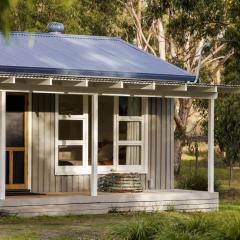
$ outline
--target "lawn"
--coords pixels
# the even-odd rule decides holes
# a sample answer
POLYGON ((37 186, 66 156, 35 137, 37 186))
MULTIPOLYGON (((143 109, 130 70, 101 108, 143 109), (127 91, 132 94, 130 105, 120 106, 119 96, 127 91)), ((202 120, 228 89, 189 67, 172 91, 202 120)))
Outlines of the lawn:
POLYGON ((122 215, 120 214, 111 214, 107 215, 88 215, 76 216, 50 217, 46 216, 29 218, 11 217, 0 217, 0 240, 22 240, 45 239, 58 240, 93 239, 107 239, 106 235, 114 225, 132 218, 131 214, 122 215))
MULTIPOLYGON (((224 194, 224 198, 228 196, 224 193, 229 192, 230 197, 235 197, 240 197, 240 193, 238 196, 238 192, 240 192, 240 167, 236 165, 233 169, 232 174, 232 179, 229 187, 229 169, 224 162, 223 157, 218 148, 215 148, 215 178, 220 184, 220 189, 222 194, 224 194), (234 194, 235 191, 236 195, 236 196, 234 194)), ((175 177, 176 181, 176 185, 178 180, 178 179, 190 173, 194 173, 196 170, 196 158, 193 151, 189 150, 189 148, 185 147, 183 152, 181 169, 180 174, 179 176, 175 177)), ((207 144, 200 144, 199 147, 199 158, 197 172, 206 176, 207 176, 207 144)))
MULTIPOLYGON (((103 215, 63 216, 64 217, 46 217, 48 216, 30 218, 8 217, 0 217, 0 240, 13 240, 54 239, 58 240, 93 239, 143 239, 176 239, 240 239, 240 169, 236 167, 233 171, 233 178, 229 189, 228 177, 229 171, 224 164, 221 154, 216 150, 215 173, 217 181, 221 182, 221 189, 220 194, 221 200, 219 212, 211 213, 178 213, 174 212, 146 213, 114 213, 103 215), (221 228, 225 224, 226 231, 221 228)), ((184 150, 182 167, 180 175, 176 179, 176 183, 180 177, 195 171, 195 155, 186 149, 184 150)), ((200 151, 199 162, 197 171, 201 173, 207 175, 207 156, 206 145, 201 145, 199 149, 200 151)))
MULTIPOLYGON (((230 216, 235 216, 234 221, 240 221, 240 201, 231 204, 225 202, 220 205, 220 211, 213 213, 180 213, 172 212, 150 213, 115 213, 103 215, 90 215, 74 216, 52 217, 46 217, 48 216, 30 218, 8 217, 0 217, 0 240, 18 240, 49 239, 63 240, 84 239, 124 239, 124 234, 128 234, 128 231, 132 232, 137 231, 137 232, 146 231, 142 228, 148 229, 148 223, 152 227, 156 227, 154 224, 160 225, 159 221, 168 222, 168 227, 172 224, 179 224, 183 227, 185 223, 187 229, 189 228, 188 224, 194 224, 190 227, 207 228, 208 224, 215 229, 215 228, 219 221, 229 221, 225 220, 230 216), (202 226, 198 226, 199 223, 202 226)), ((145 239, 143 238, 132 237, 127 239, 145 239)), ((181 239, 196 239, 194 238, 178 238, 181 239)))

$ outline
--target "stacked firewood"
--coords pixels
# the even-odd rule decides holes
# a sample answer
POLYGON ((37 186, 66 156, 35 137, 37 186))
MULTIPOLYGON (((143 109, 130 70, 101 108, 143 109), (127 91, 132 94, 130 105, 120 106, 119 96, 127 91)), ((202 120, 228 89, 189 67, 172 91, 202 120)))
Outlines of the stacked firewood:
POLYGON ((104 192, 142 192, 143 190, 142 181, 141 183, 140 175, 136 173, 118 174, 120 173, 110 173, 112 174, 105 175, 99 178, 98 181, 98 190, 104 192))

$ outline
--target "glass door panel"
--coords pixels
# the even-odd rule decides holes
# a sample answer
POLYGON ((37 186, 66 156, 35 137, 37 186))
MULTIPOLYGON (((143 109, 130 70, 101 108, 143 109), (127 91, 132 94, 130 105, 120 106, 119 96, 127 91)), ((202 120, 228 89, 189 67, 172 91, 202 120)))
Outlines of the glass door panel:
POLYGON ((26 123, 27 119, 26 100, 27 96, 23 94, 8 94, 6 97, 6 189, 27 189, 27 138, 26 140, 27 132, 26 123))

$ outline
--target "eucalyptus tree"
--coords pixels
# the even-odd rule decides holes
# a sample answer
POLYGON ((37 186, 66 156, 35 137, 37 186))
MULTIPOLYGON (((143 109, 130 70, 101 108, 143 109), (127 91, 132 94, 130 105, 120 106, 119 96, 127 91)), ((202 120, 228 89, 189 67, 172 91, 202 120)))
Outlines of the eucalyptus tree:
MULTIPOLYGON (((205 42, 211 41, 211 49, 205 52, 201 62, 203 69, 208 69, 208 81, 213 82, 220 81, 220 70, 222 65, 233 55, 233 48, 226 48, 226 44, 221 41, 228 26, 227 11, 228 13, 228 2, 224 0, 170 0, 166 1, 160 0, 130 0, 120 1, 134 21, 136 36, 136 43, 139 47, 173 63, 193 73, 195 73, 197 67, 199 51, 205 42)), ((188 133, 187 128, 193 104, 193 99, 177 99, 175 106, 175 121, 176 125, 175 136, 175 172, 179 172, 180 168, 182 149, 186 143, 188 133)))
MULTIPOLYGON (((11 2, 14 1, 14 4, 7 5, 8 17, 4 19, 8 26, 7 30, 20 31, 32 31, 34 32, 39 31, 43 32, 47 30, 47 23, 54 21, 58 21, 64 24, 66 33, 75 34, 113 35, 118 35, 130 41, 133 39, 132 29, 129 23, 129 18, 126 14, 124 17, 124 10, 121 4, 116 0, 104 0, 106 1, 97 0, 93 1, 89 0, 3 0, 11 2)), ((6 27, 1 21, 0 25, 1 31, 6 27)))
MULTIPOLYGON (((233 94, 220 96, 217 101, 216 108, 216 124, 215 128, 216 136, 216 140, 219 145, 220 149, 225 153, 224 158, 225 163, 229 166, 229 188, 233 177, 232 170, 234 164, 240 164, 240 97, 239 93, 237 94, 233 94)), ((232 58, 227 61, 222 72, 223 79, 224 83, 229 84, 235 84, 240 85, 240 21, 239 15, 240 7, 237 1, 231 1, 231 4, 229 4, 229 26, 225 34, 225 38, 228 48, 234 48, 235 52, 232 58)))
POLYGON ((10 0, 1 0, 0 3, 0 26, 2 31, 5 35, 10 30, 11 14, 11 9, 16 5, 17 1, 17 0, 14 1, 10 0))

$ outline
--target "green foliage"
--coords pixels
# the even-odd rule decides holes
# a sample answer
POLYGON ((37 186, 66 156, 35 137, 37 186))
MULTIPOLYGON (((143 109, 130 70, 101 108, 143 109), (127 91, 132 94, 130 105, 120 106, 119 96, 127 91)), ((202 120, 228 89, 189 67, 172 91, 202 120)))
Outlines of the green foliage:
POLYGON ((234 213, 228 214, 226 214, 226 217, 224 219, 222 228, 226 230, 221 234, 224 235, 224 239, 233 240, 235 240, 240 239, 240 218, 239 214, 237 214, 233 212, 234 213))
POLYGON ((220 146, 221 150, 226 152, 226 161, 228 164, 230 160, 233 163, 240 162, 240 120, 239 122, 240 116, 240 95, 232 95, 230 96, 224 96, 219 98, 217 102, 216 111, 216 128, 215 132, 217 142, 220 146))
MULTIPOLYGON (((192 174, 191 174, 184 176, 183 176, 178 179, 177 188, 181 189, 196 190, 207 191, 208 189, 208 181, 207 176, 202 174, 196 173, 192 174)), ((214 189, 215 191, 219 191, 220 186, 219 182, 215 180, 214 183, 214 189)))
POLYGON ((151 239, 160 240, 184 240, 186 239, 191 240, 226 239, 221 237, 228 236, 239 236, 233 230, 237 225, 237 221, 232 221, 230 226, 227 227, 229 234, 228 234, 218 229, 219 224, 218 220, 215 216, 211 216, 200 214, 195 214, 189 215, 185 214, 177 214, 175 213, 166 215, 165 214, 149 216, 141 216, 138 218, 131 221, 131 222, 122 224, 113 229, 112 235, 112 239, 139 240, 151 239))
POLYGON ((138 240, 142 239, 165 240, 213 240, 211 239, 219 240, 223 239, 234 240, 240 239, 240 213, 228 211, 228 212, 205 214, 201 213, 187 214, 182 214, 176 213, 145 215, 140 216, 127 223, 124 223, 114 228, 111 235, 112 239, 138 240))
MULTIPOLYGON (((123 6, 116 0, 108 0, 102 1, 98 0, 94 1, 88 0, 17 0, 15 5, 7 8, 9 15, 5 22, 9 25, 8 30, 18 31, 47 32, 47 23, 54 21, 62 22, 65 27, 65 33, 74 34, 101 35, 117 35, 129 40, 130 42, 133 38, 133 32, 132 27, 133 25, 128 17, 123 10, 123 6)), ((0 29, 3 29, 5 25, 0 21, 0 29)))
POLYGON ((165 240, 170 239, 183 240, 187 239, 192 240, 215 239, 217 239, 221 235, 215 231, 215 225, 207 218, 197 214, 193 215, 189 218, 185 216, 181 218, 175 218, 176 221, 170 221, 161 232, 158 233, 154 239, 165 240))
POLYGON ((113 227, 112 235, 113 239, 135 240, 144 240, 153 239, 153 237, 158 233, 156 232, 161 232, 162 228, 164 224, 163 219, 154 217, 154 215, 152 216, 142 217, 141 213, 140 215, 135 217, 134 220, 133 220, 128 223, 124 223, 119 225, 114 228, 113 227))
MULTIPOLYGON (((224 0, 215 0, 211 1, 203 0, 171 0, 167 1, 155 0, 151 0, 147 2, 146 15, 146 20, 145 24, 149 26, 153 19, 162 19, 165 27, 165 37, 170 41, 169 48, 171 48, 171 42, 173 42, 177 52, 176 56, 172 56, 172 54, 168 54, 168 60, 182 67, 186 68, 190 71, 194 71, 196 66, 196 61, 191 67, 189 63, 195 58, 196 52, 199 46, 198 43, 202 40, 214 42, 218 39, 218 35, 227 27, 224 23, 226 20, 226 7, 224 0), (189 46, 185 48, 185 47, 188 42, 189 46), (183 58, 185 54, 186 58, 183 58)), ((153 47, 154 43, 152 43, 153 47)))
POLYGON ((0 3, 0 23, 1 29, 4 34, 7 34, 9 32, 11 24, 11 9, 16 5, 18 0, 1 0, 0 3))

